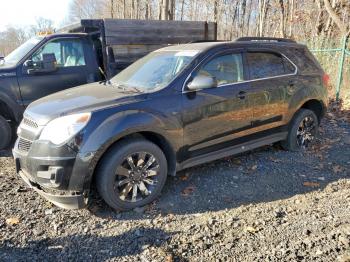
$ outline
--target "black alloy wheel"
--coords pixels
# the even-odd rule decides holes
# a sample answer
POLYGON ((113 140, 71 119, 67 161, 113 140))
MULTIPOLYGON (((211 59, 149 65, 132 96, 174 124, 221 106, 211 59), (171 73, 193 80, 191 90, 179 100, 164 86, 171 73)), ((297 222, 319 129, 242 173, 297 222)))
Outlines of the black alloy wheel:
POLYGON ((133 202, 137 202, 142 200, 151 194, 155 188, 158 182, 158 178, 160 169, 159 164, 155 157, 151 153, 147 152, 137 152, 126 157, 123 161, 118 167, 116 171, 116 176, 115 187, 116 191, 119 195, 119 197, 122 201, 133 202))
POLYGON ((307 109, 302 108, 296 112, 288 127, 288 134, 286 140, 282 141, 281 144, 285 150, 296 151, 303 150, 309 147, 313 143, 315 142, 318 135, 319 121, 314 111, 307 109))
POLYGON ((300 123, 299 127, 297 131, 297 143, 300 147, 305 148, 306 148, 314 141, 316 134, 316 130, 315 121, 312 116, 306 116, 300 123))
POLYGON ((101 161, 97 170, 96 179, 96 185, 99 193, 108 205, 117 210, 128 210, 145 205, 149 204, 159 196, 166 180, 168 171, 167 160, 162 150, 156 144, 144 139, 138 138, 136 139, 127 139, 116 144, 105 154, 101 161))

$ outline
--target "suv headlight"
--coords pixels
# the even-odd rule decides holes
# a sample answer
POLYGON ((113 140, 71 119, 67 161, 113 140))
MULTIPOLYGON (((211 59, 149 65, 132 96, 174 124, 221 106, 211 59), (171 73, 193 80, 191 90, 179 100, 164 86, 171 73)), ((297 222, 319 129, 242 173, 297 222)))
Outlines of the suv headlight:
POLYGON ((69 115, 57 118, 49 122, 44 128, 40 136, 39 140, 46 140, 50 141, 54 144, 59 145, 67 141, 75 135, 85 127, 89 121, 92 113, 81 113, 77 114, 69 115))

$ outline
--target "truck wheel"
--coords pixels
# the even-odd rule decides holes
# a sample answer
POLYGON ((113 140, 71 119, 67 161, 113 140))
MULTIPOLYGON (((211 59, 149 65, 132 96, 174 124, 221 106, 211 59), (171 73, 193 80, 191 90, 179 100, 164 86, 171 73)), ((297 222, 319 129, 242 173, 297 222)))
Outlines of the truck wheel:
POLYGON ((0 135, 1 133, 0 140, 0 150, 6 149, 6 147, 10 144, 12 137, 12 130, 10 125, 6 120, 5 118, 0 115, 0 135))
POLYGON ((117 144, 104 156, 97 171, 96 180, 97 190, 106 203, 111 207, 117 210, 128 210, 145 205, 152 202, 159 196, 167 178, 167 161, 165 155, 159 147, 149 141, 142 139, 128 139, 117 144))
POLYGON ((283 148, 287 150, 294 151, 298 151, 307 148, 310 144, 314 142, 318 134, 319 123, 318 119, 316 115, 313 111, 306 109, 300 109, 294 116, 289 126, 289 129, 287 139, 281 143, 283 148))

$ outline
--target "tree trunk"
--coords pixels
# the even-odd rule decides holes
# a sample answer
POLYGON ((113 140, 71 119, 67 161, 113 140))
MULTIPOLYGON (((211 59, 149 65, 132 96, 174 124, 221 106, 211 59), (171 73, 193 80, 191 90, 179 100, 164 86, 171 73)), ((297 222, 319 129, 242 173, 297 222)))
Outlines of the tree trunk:
POLYGON ((183 20, 184 10, 184 4, 185 0, 182 0, 181 9, 181 13, 180 18, 181 22, 183 20))
POLYGON ((248 12, 248 16, 246 25, 247 25, 246 35, 249 36, 250 34, 250 23, 252 10, 252 6, 253 0, 250 0, 250 2, 248 12))
POLYGON ((216 22, 217 24, 218 20, 218 0, 214 0, 214 22, 216 22))
POLYGON ((284 5, 283 0, 279 0, 280 7, 281 11, 280 26, 280 31, 281 37, 285 38, 285 9, 284 5))
POLYGON ((126 16, 126 0, 123 0, 123 17, 125 20, 126 16))
POLYGON ((293 35, 293 31, 294 15, 294 0, 291 0, 290 3, 290 17, 289 22, 290 20, 289 31, 289 36, 291 39, 293 35))
POLYGON ((329 1, 330 0, 324 0, 324 2, 325 8, 329 15, 340 30, 342 35, 346 37, 348 37, 350 33, 350 31, 347 27, 342 21, 341 19, 338 15, 334 10, 329 1))

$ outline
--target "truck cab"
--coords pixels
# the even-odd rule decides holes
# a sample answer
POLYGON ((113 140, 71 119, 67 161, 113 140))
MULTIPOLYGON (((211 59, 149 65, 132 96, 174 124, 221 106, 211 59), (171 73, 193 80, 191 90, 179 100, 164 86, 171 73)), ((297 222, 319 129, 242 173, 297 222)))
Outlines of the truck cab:
POLYGON ((44 96, 72 87, 88 83, 102 80, 103 77, 99 68, 102 60, 99 56, 99 44, 98 40, 85 33, 68 33, 64 34, 56 34, 45 36, 39 36, 32 38, 0 61, 0 130, 4 135, 0 140, 0 150, 9 144, 12 130, 11 125, 15 125, 21 120, 24 109, 32 102, 44 96))

